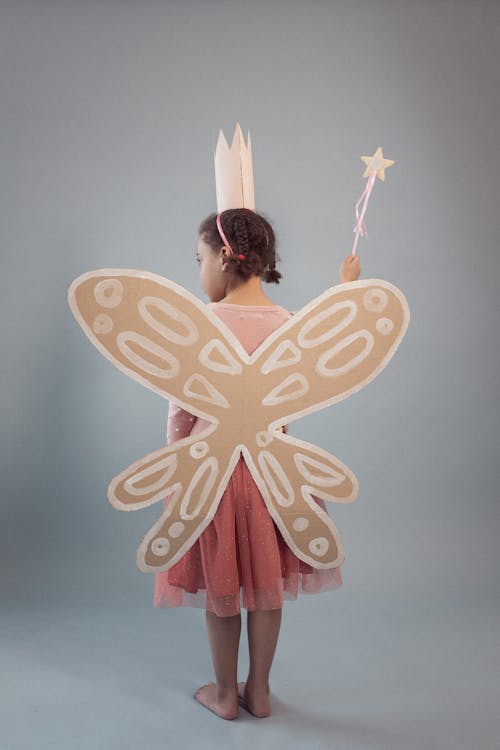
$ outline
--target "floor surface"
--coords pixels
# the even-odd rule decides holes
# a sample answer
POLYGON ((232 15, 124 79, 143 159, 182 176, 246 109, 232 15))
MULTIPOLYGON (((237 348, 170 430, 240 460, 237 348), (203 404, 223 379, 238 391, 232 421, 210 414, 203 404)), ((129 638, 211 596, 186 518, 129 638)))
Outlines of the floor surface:
MULTIPOLYGON (((350 750, 497 750, 500 746, 499 612, 481 603, 427 595, 423 601, 395 595, 388 601, 345 589, 285 603, 281 632, 272 672, 272 716, 258 720, 241 709, 236 721, 223 721, 202 707, 191 697, 199 685, 213 679, 202 609, 161 610, 145 607, 41 605, 34 607, 11 605, 1 618, 2 696, 0 706, 0 750, 136 750, 144 748, 276 748, 286 743, 287 750, 296 748, 350 750)), ((248 663, 245 615, 243 619, 239 679, 243 680, 248 663)))

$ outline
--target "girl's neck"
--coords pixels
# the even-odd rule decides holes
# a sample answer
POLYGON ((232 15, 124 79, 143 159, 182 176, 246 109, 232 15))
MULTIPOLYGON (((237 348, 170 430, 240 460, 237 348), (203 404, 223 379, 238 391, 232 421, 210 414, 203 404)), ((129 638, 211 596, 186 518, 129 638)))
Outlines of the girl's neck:
POLYGON ((226 296, 219 301, 223 303, 242 305, 247 305, 266 306, 275 304, 264 294, 260 277, 252 275, 249 279, 233 289, 228 289, 226 296))

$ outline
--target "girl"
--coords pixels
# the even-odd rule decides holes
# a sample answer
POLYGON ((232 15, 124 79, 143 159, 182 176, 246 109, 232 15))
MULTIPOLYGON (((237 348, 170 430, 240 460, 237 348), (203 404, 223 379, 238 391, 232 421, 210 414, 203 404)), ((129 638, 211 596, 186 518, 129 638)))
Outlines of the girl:
MULTIPOLYGON (((264 717, 270 715, 269 676, 279 634, 283 599, 296 599, 298 592, 314 593, 338 588, 342 582, 340 567, 333 569, 316 569, 296 557, 285 542, 267 510, 262 497, 241 455, 222 497, 214 518, 196 542, 175 565, 155 576, 154 607, 196 606, 206 608, 206 622, 216 681, 201 686, 194 696, 198 702, 224 719, 236 719, 239 704, 255 716, 264 717), (246 609, 250 667, 246 682, 237 683, 237 662, 241 626, 240 599, 246 609)), ((209 306, 231 330, 250 354, 277 328, 293 314, 273 303, 265 294, 261 281, 279 283, 281 275, 276 269, 275 235, 269 222, 262 216, 249 209, 237 208, 210 215, 200 224, 197 251, 201 286, 211 300, 209 306)), ((168 443, 205 430, 209 423, 170 403, 167 430, 168 443)), ((340 283, 356 280, 360 274, 359 257, 348 255, 340 267, 340 283)), ((326 510, 324 500, 315 500, 326 510)))

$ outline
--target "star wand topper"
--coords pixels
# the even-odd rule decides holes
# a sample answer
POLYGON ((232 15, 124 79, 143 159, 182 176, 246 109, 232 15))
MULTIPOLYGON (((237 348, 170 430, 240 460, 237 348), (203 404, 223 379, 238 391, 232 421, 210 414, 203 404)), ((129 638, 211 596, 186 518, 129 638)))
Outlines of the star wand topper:
POLYGON ((385 159, 380 146, 372 156, 362 156, 361 159, 366 165, 366 169, 362 177, 368 177, 366 185, 355 207, 356 212, 357 222, 354 228, 355 236, 352 253, 353 257, 356 253, 357 244, 360 235, 368 237, 367 231, 364 222, 364 217, 369 199, 377 176, 383 181, 385 181, 385 169, 391 166, 395 163, 393 160, 385 159), (358 208, 362 200, 363 203, 360 215, 358 208))

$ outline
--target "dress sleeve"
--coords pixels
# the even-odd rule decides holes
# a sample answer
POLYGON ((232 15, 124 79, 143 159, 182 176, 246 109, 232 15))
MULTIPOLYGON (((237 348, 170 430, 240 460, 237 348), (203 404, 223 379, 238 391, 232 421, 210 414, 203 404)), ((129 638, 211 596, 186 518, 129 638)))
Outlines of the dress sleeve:
POLYGON ((196 419, 197 418, 180 407, 174 401, 169 401, 168 412, 166 438, 167 436, 167 444, 169 444, 190 435, 193 426, 196 419))

